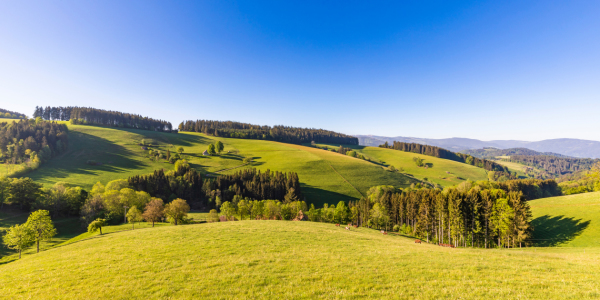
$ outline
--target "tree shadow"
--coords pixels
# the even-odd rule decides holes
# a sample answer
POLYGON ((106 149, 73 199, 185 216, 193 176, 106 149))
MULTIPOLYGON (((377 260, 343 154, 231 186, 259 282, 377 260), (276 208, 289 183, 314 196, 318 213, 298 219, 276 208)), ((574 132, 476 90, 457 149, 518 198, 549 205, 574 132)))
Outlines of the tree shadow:
POLYGON ((433 163, 425 163, 424 165, 428 167, 429 168, 433 168, 434 164, 433 166, 433 163))
POLYGON ((531 223, 534 229, 532 240, 536 246, 543 247, 551 247, 571 241, 577 237, 588 227, 591 222, 590 220, 582 221, 582 219, 577 219, 570 217, 565 217, 564 215, 558 216, 553 216, 546 215, 533 219, 531 223))
POLYGON ((360 199, 349 196, 335 192, 329 191, 312 186, 308 185, 304 183, 300 183, 302 194, 306 199, 307 205, 314 204, 317 209, 323 207, 323 204, 327 203, 330 205, 337 205, 341 200, 346 202, 351 201, 356 201, 360 199))

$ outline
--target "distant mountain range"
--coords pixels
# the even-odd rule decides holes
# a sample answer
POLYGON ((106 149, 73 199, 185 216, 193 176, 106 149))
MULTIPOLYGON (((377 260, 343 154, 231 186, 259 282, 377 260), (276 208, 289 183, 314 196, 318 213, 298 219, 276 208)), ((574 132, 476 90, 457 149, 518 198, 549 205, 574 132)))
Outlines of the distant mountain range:
POLYGON ((475 139, 461 138, 433 139, 406 137, 390 137, 370 135, 355 135, 359 140, 359 145, 370 146, 378 146, 386 142, 391 144, 393 141, 423 144, 441 147, 456 152, 472 149, 481 149, 487 147, 492 147, 500 149, 517 148, 525 148, 541 152, 551 152, 573 157, 588 158, 600 158, 600 142, 598 141, 565 138, 561 139, 552 139, 533 142, 513 140, 501 140, 483 141, 475 139))

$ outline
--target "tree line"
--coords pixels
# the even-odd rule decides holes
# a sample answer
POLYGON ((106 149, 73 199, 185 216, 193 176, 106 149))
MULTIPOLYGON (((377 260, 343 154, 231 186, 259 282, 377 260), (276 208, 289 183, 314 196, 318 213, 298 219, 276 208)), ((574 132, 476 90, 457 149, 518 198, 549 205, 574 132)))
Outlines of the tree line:
POLYGON ((42 118, 45 120, 52 120, 69 121, 73 124, 97 125, 124 128, 131 128, 164 132, 172 132, 172 124, 167 121, 154 119, 139 115, 86 107, 69 106, 67 107, 42 107, 36 106, 33 116, 42 118))
POLYGON ((53 122, 47 122, 40 119, 23 119, 18 122, 5 123, 0 123, 0 162, 14 165, 26 163, 28 165, 18 171, 8 175, 14 176, 18 173, 24 173, 30 170, 35 169, 42 163, 47 161, 51 158, 67 150, 68 146, 68 130, 66 125, 53 122))
POLYGON ((503 161, 520 163, 521 164, 539 169, 545 171, 546 174, 540 174, 549 177, 556 177, 577 172, 590 170, 594 164, 600 161, 599 159, 581 158, 558 157, 547 155, 513 155, 508 158, 502 158, 503 161))
POLYGON ((500 172, 506 174, 508 178, 514 179, 514 175, 510 173, 508 168, 492 161, 471 156, 471 155, 460 153, 456 153, 439 147, 414 143, 407 143, 394 141, 391 147, 387 142, 379 147, 386 148, 408 152, 417 153, 460 162, 483 168, 488 171, 500 172))
POLYGON ((434 189, 414 189, 398 190, 391 186, 379 186, 371 188, 365 197, 350 206, 355 208, 355 220, 359 226, 366 226, 380 228, 388 228, 418 237, 428 242, 453 245, 455 247, 479 247, 483 248, 496 247, 521 247, 523 243, 527 243, 531 233, 531 212, 523 194, 519 192, 508 192, 497 188, 475 185, 469 189, 449 188, 444 190, 434 189))
POLYGON ((525 148, 515 148, 501 149, 490 147, 485 147, 482 149, 471 149, 460 151, 463 153, 471 155, 479 158, 486 159, 494 159, 499 156, 509 156, 518 155, 535 156, 542 155, 560 157, 569 158, 569 156, 564 155, 556 153, 548 152, 540 152, 533 150, 525 148))
POLYGON ((138 191, 143 191, 166 201, 175 198, 184 198, 194 207, 202 209, 217 208, 223 203, 229 201, 238 201, 246 198, 258 200, 272 199, 290 202, 301 199, 302 195, 298 175, 294 172, 287 173, 267 170, 262 172, 254 168, 241 170, 229 175, 222 175, 212 178, 204 178, 194 169, 184 163, 176 165, 176 170, 165 173, 163 170, 156 170, 153 174, 131 176, 128 180, 128 185, 138 191))
POLYGON ((358 139, 355 137, 327 130, 310 128, 302 128, 278 125, 273 127, 264 125, 258 125, 229 121, 197 120, 196 121, 188 120, 179 124, 179 131, 200 132, 209 135, 232 138, 270 140, 280 142, 297 144, 314 142, 323 143, 332 143, 339 144, 358 145, 358 139))
POLYGON ((0 108, 0 118, 4 118, 21 119, 25 119, 28 117, 24 114, 0 108))

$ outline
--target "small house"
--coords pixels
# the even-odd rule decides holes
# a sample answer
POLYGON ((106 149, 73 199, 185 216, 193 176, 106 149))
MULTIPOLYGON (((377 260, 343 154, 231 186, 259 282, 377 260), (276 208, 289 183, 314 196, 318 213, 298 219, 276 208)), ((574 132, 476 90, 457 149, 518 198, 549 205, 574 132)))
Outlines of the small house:
POLYGON ((209 152, 206 150, 202 153, 204 156, 210 156, 209 152))

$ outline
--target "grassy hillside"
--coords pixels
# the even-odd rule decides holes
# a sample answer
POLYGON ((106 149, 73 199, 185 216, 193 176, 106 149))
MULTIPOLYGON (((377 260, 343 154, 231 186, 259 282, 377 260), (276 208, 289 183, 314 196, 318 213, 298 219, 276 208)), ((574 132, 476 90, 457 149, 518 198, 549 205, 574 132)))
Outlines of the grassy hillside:
POLYGON ((255 161, 244 167, 255 167, 262 170, 294 171, 298 173, 304 192, 308 200, 317 204, 330 203, 361 198, 371 186, 383 184, 404 187, 416 181, 402 174, 388 172, 379 166, 362 160, 310 147, 266 141, 240 139, 218 138, 197 133, 187 133, 173 134, 127 129, 117 129, 89 126, 69 125, 69 140, 70 146, 68 152, 52 160, 28 175, 35 180, 50 185, 61 180, 90 189, 97 180, 105 183, 112 180, 138 174, 146 174, 160 168, 171 169, 173 165, 163 162, 155 162, 145 157, 146 153, 138 144, 143 140, 158 146, 152 147, 165 153, 168 148, 173 153, 178 146, 182 146, 192 166, 203 173, 222 172, 234 172, 243 165, 242 161, 244 157, 253 157, 255 161), (225 153, 219 156, 202 156, 202 152, 207 149, 207 145, 221 139, 225 147, 225 153), (97 161, 102 165, 88 165, 87 160, 97 161))
POLYGON ((586 254, 580 249, 550 249, 492 250, 452 249, 426 244, 415 244, 413 239, 381 234, 375 230, 359 229, 350 231, 323 223, 274 221, 244 221, 181 226, 167 226, 106 234, 52 249, 0 266, 0 293, 9 299, 40 298, 57 295, 65 299, 121 299, 276 298, 462 298, 466 295, 473 298, 567 298, 580 299, 600 296, 598 264, 600 260, 600 248, 588 248, 586 254))
POLYGON ((581 247, 600 247, 600 192, 573 195, 547 198, 530 201, 534 219, 532 223, 535 229, 533 238, 537 245, 544 246, 581 247))
MULTIPOLYGON (((376 147, 356 146, 344 146, 351 148, 364 155, 377 161, 382 161, 385 166, 393 165, 396 168, 403 168, 403 172, 411 175, 420 180, 427 178, 428 181, 445 186, 450 186, 458 184, 468 179, 475 181, 478 180, 487 180, 487 174, 485 170, 474 166, 458 162, 420 154, 376 147), (424 163, 428 165, 428 168, 418 167, 413 160, 413 157, 418 157, 424 159, 424 163)), ((329 147, 338 148, 334 145, 326 145, 329 147)))

